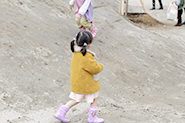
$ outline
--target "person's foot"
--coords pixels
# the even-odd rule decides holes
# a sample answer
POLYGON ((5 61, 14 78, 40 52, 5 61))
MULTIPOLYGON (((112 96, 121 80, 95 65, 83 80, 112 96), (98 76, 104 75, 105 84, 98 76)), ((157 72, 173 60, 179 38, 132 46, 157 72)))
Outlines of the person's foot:
POLYGON ((55 115, 54 116, 55 118, 63 122, 64 123, 69 123, 70 121, 70 120, 65 118, 66 113, 69 111, 69 108, 64 106, 61 104, 59 109, 55 115))
POLYGON ((181 26, 183 24, 180 23, 178 23, 174 26, 181 26))
POLYGON ((160 7, 159 10, 163 10, 163 7, 160 7))
POLYGON ((104 119, 97 117, 96 112, 97 114, 97 109, 95 108, 90 108, 88 112, 88 123, 104 123, 104 119))
POLYGON ((155 7, 153 7, 149 10, 155 10, 155 7))

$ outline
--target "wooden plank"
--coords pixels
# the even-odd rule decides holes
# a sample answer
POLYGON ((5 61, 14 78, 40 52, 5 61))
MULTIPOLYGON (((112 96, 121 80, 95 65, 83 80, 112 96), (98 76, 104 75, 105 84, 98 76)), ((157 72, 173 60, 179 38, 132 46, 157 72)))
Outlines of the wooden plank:
POLYGON ((120 0, 120 14, 123 15, 124 15, 124 0, 120 0))
POLYGON ((140 0, 140 2, 144 11, 144 13, 146 13, 146 9, 142 0, 140 0))
POLYGON ((120 10, 119 11, 121 15, 125 15, 126 16, 128 12, 128 0, 120 0, 120 10))
POLYGON ((124 9, 125 7, 124 15, 127 16, 128 12, 128 0, 124 0, 124 9))

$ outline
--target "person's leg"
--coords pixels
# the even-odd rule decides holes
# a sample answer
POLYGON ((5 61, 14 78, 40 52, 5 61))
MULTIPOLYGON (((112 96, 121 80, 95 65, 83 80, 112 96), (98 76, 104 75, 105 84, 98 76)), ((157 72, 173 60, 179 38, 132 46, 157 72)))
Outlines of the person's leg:
POLYGON ((177 13, 178 17, 177 16, 178 21, 177 24, 174 26, 181 26, 182 20, 182 16, 181 18, 183 10, 181 9, 179 10, 178 11, 178 15, 177 13))
POLYGON ((78 102, 74 100, 71 100, 69 101, 64 105, 61 104, 58 111, 57 112, 54 116, 56 116, 54 117, 61 121, 65 123, 71 122, 70 121, 70 120, 65 118, 66 114, 69 110, 70 108, 78 104, 80 102, 78 102))
POLYGON ((154 10, 155 8, 155 0, 152 0, 152 5, 153 7, 149 10, 154 10))
POLYGON ((85 27, 84 28, 81 24, 81 18, 77 18, 77 16, 75 20, 77 24, 79 29, 82 31, 86 30, 85 27))
POLYGON ((69 109, 78 104, 80 103, 74 100, 71 100, 69 101, 64 105, 69 108, 69 109))
POLYGON ((179 23, 182 23, 182 16, 183 10, 181 10, 183 9, 179 10, 179 14, 178 15, 179 19, 179 23))
POLYGON ((91 23, 87 21, 88 20, 84 17, 82 17, 80 21, 80 24, 87 29, 89 29, 91 27, 91 23))
POLYGON ((158 9, 163 9, 163 7, 162 0, 159 0, 159 1, 160 8, 158 9))
POLYGON ((76 23, 77 24, 80 29, 82 25, 81 26, 80 21, 81 19, 76 17, 75 19, 76 23))
MULTIPOLYGON (((184 10, 182 13, 184 13, 185 15, 185 7, 184 10)), ((181 23, 184 24, 185 24, 185 20, 184 22, 181 23)))
POLYGON ((90 107, 97 107, 98 106, 97 103, 97 99, 96 97, 90 105, 90 107))
POLYGON ((92 22, 88 22, 86 18, 84 17, 83 17, 80 22, 81 22, 81 25, 87 29, 89 29, 89 30, 92 34, 94 38, 98 32, 98 30, 92 22))
POLYGON ((96 97, 90 105, 90 107, 88 113, 88 122, 90 123, 94 122, 93 123, 95 122, 96 123, 103 123, 104 121, 104 119, 100 118, 98 118, 96 112, 97 114, 97 99, 96 97))
POLYGON ((89 29, 91 31, 93 38, 97 35, 98 31, 98 30, 95 26, 93 22, 92 21, 91 26, 89 29))

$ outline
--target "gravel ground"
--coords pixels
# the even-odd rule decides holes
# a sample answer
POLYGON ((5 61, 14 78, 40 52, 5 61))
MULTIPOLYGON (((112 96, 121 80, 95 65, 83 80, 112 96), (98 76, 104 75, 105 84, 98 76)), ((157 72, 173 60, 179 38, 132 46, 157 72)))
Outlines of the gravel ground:
MULTIPOLYGON (((103 63, 105 67, 100 79, 102 88, 100 93, 99 102, 99 116, 104 118, 106 123, 185 123, 185 41, 184 26, 180 27, 174 27, 175 22, 165 20, 166 10, 170 0, 164 0, 165 10, 161 11, 152 11, 148 10, 151 6, 150 0, 144 1, 146 9, 150 15, 161 22, 167 24, 160 27, 148 28, 141 28, 118 14, 118 1, 110 0, 98 1, 100 0, 94 0, 95 25, 99 28, 99 32, 93 43, 92 49, 97 55, 99 61, 103 63)), ((74 11, 70 11, 68 7, 68 0, 1 0, 0 3, 0 61, 0 123, 59 123, 53 116, 61 102, 64 103, 69 99, 68 96, 70 92, 70 62, 72 54, 69 47, 70 42, 78 31, 77 27, 74 20, 74 11)), ((82 103, 71 109, 67 116, 74 123, 87 123, 87 112, 88 104, 82 103)), ((130 12, 136 11, 141 12, 143 11, 137 0, 129 0, 130 12)))

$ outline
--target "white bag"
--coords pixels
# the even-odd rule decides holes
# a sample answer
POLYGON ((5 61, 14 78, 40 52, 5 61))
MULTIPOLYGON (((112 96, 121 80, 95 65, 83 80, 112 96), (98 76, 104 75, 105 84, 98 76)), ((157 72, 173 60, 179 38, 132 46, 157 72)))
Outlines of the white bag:
POLYGON ((172 20, 177 22, 177 16, 178 8, 176 4, 174 3, 176 2, 171 2, 168 8, 167 13, 167 18, 168 20, 172 20))

